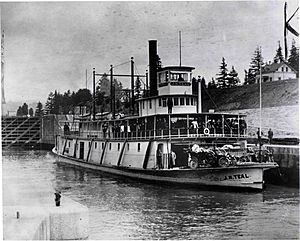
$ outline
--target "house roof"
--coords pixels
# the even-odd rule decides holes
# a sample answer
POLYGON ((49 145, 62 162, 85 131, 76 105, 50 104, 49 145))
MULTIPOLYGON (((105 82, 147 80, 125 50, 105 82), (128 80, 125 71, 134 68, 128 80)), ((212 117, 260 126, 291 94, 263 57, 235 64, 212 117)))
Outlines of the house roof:
POLYGON ((262 72, 262 74, 272 73, 276 71, 284 64, 288 66, 290 68, 296 73, 296 70, 292 67, 286 62, 284 61, 282 61, 278 63, 273 62, 272 64, 264 66, 262 72))

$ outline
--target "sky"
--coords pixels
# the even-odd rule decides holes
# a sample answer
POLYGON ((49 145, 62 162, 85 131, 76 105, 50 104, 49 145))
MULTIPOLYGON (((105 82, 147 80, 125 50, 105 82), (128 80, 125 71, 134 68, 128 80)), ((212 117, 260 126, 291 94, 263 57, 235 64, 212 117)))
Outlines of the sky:
MULTIPOLYGON (((179 45, 178 34, 181 30, 182 48, 182 65, 195 67, 194 76, 202 75, 208 81, 218 73, 222 57, 225 58, 229 71, 233 65, 242 81, 244 77, 244 69, 248 69, 250 61, 256 47, 261 45, 264 61, 272 61, 279 42, 283 48, 283 13, 284 1, 279 0, 269 1, 211 1, 173 2, 169 1, 159 2, 22 2, 15 3, 9 2, 1 2, 1 27, 5 34, 4 44, 5 76, 4 88, 6 101, 40 101, 44 104, 50 92, 56 90, 62 93, 68 90, 75 91, 86 86, 86 68, 88 72, 88 80, 87 87, 92 90, 92 68, 95 67, 97 73, 109 72, 110 65, 116 66, 113 71, 117 74, 130 74, 130 63, 122 64, 130 61, 130 57, 134 57, 136 68, 136 73, 144 75, 148 65, 148 40, 156 38, 158 45, 158 53, 162 61, 163 66, 174 65, 179 65, 179 45)), ((288 18, 298 8, 298 1, 288 0, 288 18)), ((299 13, 293 18, 291 25, 299 32, 299 13)), ((129 87, 130 79, 119 78, 124 87, 129 87)), ((288 38, 289 49, 293 38, 298 42, 298 38, 289 33, 288 38)))

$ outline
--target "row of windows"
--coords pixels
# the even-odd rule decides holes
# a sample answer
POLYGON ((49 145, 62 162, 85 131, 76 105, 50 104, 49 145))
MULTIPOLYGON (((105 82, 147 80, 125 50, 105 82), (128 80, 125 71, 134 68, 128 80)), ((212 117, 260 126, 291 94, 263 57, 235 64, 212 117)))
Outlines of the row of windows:
MULTIPOLYGON (((181 106, 188 105, 186 106, 193 105, 191 106, 196 105, 196 102, 194 98, 190 97, 176 97, 172 98, 159 98, 159 106, 166 107, 168 106, 168 101, 171 101, 173 107, 174 106, 181 106)), ((152 102, 150 99, 149 104, 149 109, 152 109, 152 102)), ((145 109, 145 101, 143 101, 142 104, 142 108, 145 109)))
MULTIPOLYGON (((141 148, 140 143, 138 143, 137 147, 137 151, 140 152, 141 148)), ((119 151, 121 147, 121 143, 117 143, 117 150, 119 151)), ((109 150, 113 149, 112 148, 112 143, 109 143, 109 150)), ((127 143, 127 150, 131 149, 130 148, 130 143, 127 143)), ((94 148, 97 149, 97 142, 94 143, 94 148)), ((105 143, 102 143, 102 149, 104 149, 105 143)))
MULTIPOLYGON (((137 146, 137 151, 140 152, 141 148, 141 146, 139 142, 137 146)), ((121 145, 121 143, 117 143, 117 148, 119 152, 121 145)), ((96 141, 94 144, 94 148, 97 149, 98 144, 96 141)), ((109 143, 109 150, 113 149, 112 148, 112 143, 109 143)), ((127 150, 131 149, 130 148, 130 143, 127 143, 127 150)), ((102 150, 104 149, 105 143, 102 143, 102 150)), ((70 141, 68 144, 69 148, 70 147, 71 143, 70 141)))
MULTIPOLYGON (((287 73, 289 71, 288 67, 285 67, 287 73)), ((282 72, 284 72, 284 67, 281 68, 282 72)))
MULTIPOLYGON (((194 98, 188 97, 173 97, 175 98, 170 98, 172 102, 172 105, 175 106, 179 106, 179 105, 181 106, 188 105, 186 106, 191 105, 196 105, 196 100, 195 102, 194 98)), ((166 107, 168 104, 168 99, 166 98, 160 98, 159 101, 159 106, 166 107)))

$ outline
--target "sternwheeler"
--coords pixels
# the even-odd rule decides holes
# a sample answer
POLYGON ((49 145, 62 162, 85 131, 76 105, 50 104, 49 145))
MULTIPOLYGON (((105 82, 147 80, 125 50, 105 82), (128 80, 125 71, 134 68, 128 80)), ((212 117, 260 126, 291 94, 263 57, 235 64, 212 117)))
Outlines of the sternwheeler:
MULTIPOLYGON (((143 97, 135 100, 133 92, 133 80, 135 76, 133 72, 133 58, 131 59, 132 71, 130 76, 132 92, 131 98, 132 108, 138 106, 137 114, 124 117, 114 114, 114 105, 109 117, 100 116, 95 113, 95 104, 91 115, 87 117, 80 117, 69 129, 56 137, 56 144, 53 150, 59 157, 59 161, 99 171, 154 182, 165 182, 197 186, 222 187, 231 187, 245 189, 263 190, 264 186, 263 174, 265 170, 278 167, 268 150, 247 148, 247 128, 246 115, 208 112, 203 114, 201 99, 201 82, 191 78, 194 67, 186 66, 159 66, 157 54, 157 40, 149 40, 149 63, 150 85, 143 97)), ((95 93, 95 79, 97 75, 94 69, 93 73, 95 93)))

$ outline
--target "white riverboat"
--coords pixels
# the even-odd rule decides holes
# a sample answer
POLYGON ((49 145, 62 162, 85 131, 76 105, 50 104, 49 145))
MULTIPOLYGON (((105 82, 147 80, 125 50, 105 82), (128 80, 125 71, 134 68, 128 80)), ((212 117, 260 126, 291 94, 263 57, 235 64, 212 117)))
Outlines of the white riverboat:
POLYGON ((120 118, 113 118, 114 114, 112 108, 112 118, 103 118, 97 119, 95 113, 90 117, 81 119, 73 125, 70 131, 57 136, 54 151, 59 157, 59 161, 104 172, 155 182, 166 182, 196 186, 227 187, 262 190, 264 186, 263 173, 267 169, 279 167, 266 150, 250 150, 246 148, 247 126, 245 120, 245 115, 220 113, 202 113, 201 96, 201 83, 192 83, 192 73, 193 67, 183 66, 170 66, 158 68, 157 63, 157 40, 149 40, 149 47, 150 89, 149 94, 137 100, 138 106, 138 115, 120 118))

